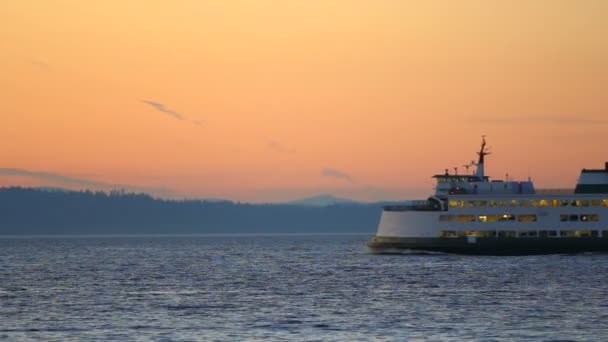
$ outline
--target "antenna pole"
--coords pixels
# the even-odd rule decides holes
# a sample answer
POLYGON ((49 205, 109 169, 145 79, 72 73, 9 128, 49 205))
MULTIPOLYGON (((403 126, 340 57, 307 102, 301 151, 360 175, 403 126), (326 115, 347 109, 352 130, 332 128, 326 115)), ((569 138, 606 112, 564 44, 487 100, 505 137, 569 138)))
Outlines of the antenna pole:
POLYGON ((486 148, 486 144, 485 135, 482 135, 482 141, 480 150, 477 153, 479 157, 477 165, 476 176, 481 180, 485 179, 484 166, 484 162, 485 156, 491 154, 488 148, 486 148))

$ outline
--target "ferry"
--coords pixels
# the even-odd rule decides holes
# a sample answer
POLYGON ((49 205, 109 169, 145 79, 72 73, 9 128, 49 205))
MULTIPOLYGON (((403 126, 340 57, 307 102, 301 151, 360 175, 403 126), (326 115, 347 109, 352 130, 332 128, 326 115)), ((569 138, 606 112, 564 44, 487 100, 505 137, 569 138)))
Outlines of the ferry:
POLYGON ((479 161, 470 163, 475 168, 473 173, 466 175, 446 172, 432 176, 436 181, 435 193, 426 200, 412 201, 402 205, 384 206, 376 235, 366 244, 375 252, 400 252, 404 250, 464 254, 499 255, 563 254, 593 252, 608 252, 608 161, 603 169, 583 169, 573 190, 556 189, 536 190, 532 181, 492 180, 484 174, 485 158, 490 153, 486 145, 486 138, 482 136, 481 148, 477 153, 479 161))

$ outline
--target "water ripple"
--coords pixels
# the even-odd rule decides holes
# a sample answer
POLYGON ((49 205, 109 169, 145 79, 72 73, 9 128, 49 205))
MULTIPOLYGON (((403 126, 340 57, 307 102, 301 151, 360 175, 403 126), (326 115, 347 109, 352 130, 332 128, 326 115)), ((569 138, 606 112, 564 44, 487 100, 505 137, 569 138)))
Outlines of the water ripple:
POLYGON ((0 239, 0 338, 11 340, 197 340, 214 341, 237 340, 365 341, 422 340, 528 340, 559 341, 604 340, 608 333, 608 289, 604 285, 608 277, 608 255, 598 254, 515 257, 483 257, 409 253, 390 255, 369 253, 363 243, 370 237, 358 235, 312 236, 233 236, 0 239))

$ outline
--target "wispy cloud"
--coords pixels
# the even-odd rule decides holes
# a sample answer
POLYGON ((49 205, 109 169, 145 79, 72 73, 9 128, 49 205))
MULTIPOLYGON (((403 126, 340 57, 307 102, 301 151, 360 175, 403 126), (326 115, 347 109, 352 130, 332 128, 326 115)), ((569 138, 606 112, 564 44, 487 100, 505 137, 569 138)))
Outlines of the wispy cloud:
POLYGON ((330 168, 325 168, 321 170, 321 175, 326 177, 330 177, 340 179, 346 181, 350 183, 355 183, 354 179, 351 176, 344 172, 336 169, 330 168))
POLYGON ((533 115, 531 116, 501 117, 475 117, 470 119, 472 121, 489 124, 547 124, 570 125, 587 125, 608 124, 608 119, 603 119, 587 118, 583 116, 555 115, 533 115))
POLYGON ((268 141, 267 146, 268 148, 277 152, 286 153, 293 153, 296 151, 292 148, 290 148, 275 140, 272 140, 268 141))
POLYGON ((169 108, 164 104, 159 102, 148 100, 141 100, 141 102, 145 104, 150 106, 158 111, 168 115, 178 120, 187 121, 193 124, 198 126, 202 126, 206 123, 205 120, 197 119, 190 119, 181 113, 169 108))
POLYGON ((69 185, 88 187, 96 187, 107 186, 108 184, 100 182, 83 179, 65 175, 55 173, 40 171, 32 171, 23 169, 13 168, 0 168, 0 174, 4 175, 15 176, 23 176, 37 178, 69 185))
POLYGON ((184 120, 184 119, 183 115, 173 110, 167 108, 163 103, 147 100, 142 100, 142 102, 152 107, 161 112, 169 115, 179 120, 184 120))
POLYGON ((32 59, 26 58, 24 61, 38 68, 47 70, 51 68, 50 64, 47 63, 39 60, 32 59))
POLYGON ((116 184, 97 181, 81 178, 63 174, 43 171, 37 171, 15 168, 0 168, 0 175, 28 177, 56 183, 66 186, 86 189, 99 190, 107 190, 122 189, 135 192, 144 192, 165 197, 176 197, 176 193, 171 190, 164 188, 155 188, 141 187, 122 184, 116 184))

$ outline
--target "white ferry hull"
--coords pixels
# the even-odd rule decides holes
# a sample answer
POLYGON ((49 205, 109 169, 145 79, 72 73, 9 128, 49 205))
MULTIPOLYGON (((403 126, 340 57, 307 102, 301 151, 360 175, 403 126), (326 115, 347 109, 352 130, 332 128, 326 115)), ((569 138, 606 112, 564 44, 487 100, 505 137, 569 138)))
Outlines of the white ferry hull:
MULTIPOLYGON (((504 206, 457 206, 435 211, 390 207, 384 208, 376 236, 367 244, 373 251, 382 253, 404 250, 411 250, 465 254, 507 255, 573 253, 592 252, 608 252, 608 227, 601 218, 608 217, 608 196, 577 195, 544 196, 532 195, 531 196, 503 197, 497 202, 508 204, 504 206), (579 199, 578 205, 562 206, 564 202, 573 203, 575 197, 579 199), (539 203, 547 206, 530 207, 529 203, 539 203), (519 219, 534 217, 532 222, 523 222, 519 219), (471 221, 462 222, 461 217, 471 217, 471 221), (481 221, 492 217, 496 218, 494 222, 481 221), (514 206, 514 203, 526 203, 526 206, 514 206), (505 215, 512 219, 502 219, 505 215), (575 217, 578 221, 569 221, 575 217), (563 221, 565 215, 568 221, 563 221)), ((446 203, 490 203, 493 197, 475 196, 453 196, 446 203)))

